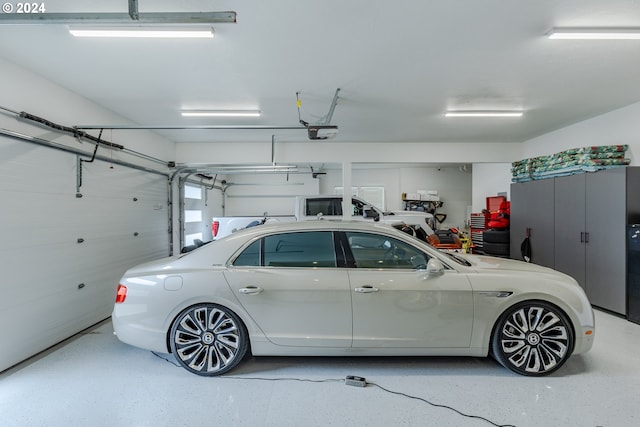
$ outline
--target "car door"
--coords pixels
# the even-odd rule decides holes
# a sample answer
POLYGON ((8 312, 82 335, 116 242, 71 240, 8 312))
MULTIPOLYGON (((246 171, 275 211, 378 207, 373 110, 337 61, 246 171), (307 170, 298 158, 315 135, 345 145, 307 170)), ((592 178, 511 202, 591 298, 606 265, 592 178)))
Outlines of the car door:
POLYGON ((345 235, 354 261, 348 270, 352 295, 353 315, 353 347, 369 347, 442 348, 469 347, 473 323, 473 301, 471 285, 465 274, 446 268, 442 274, 430 275, 425 270, 430 257, 427 253, 405 242, 379 234, 348 231, 345 235))
POLYGON ((284 346, 351 347, 352 334, 351 299, 348 274, 344 268, 337 268, 334 234, 330 231, 284 233, 270 235, 257 240, 247 247, 235 258, 225 274, 228 283, 242 305, 272 343, 284 346))

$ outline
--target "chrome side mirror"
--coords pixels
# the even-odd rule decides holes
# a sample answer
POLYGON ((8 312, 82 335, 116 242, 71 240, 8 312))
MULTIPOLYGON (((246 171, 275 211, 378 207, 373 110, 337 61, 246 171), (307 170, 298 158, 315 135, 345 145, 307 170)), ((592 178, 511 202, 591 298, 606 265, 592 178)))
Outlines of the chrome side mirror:
POLYGON ((435 276, 442 275, 444 272, 444 266, 440 260, 436 258, 432 258, 428 260, 426 271, 428 276, 433 277, 431 276, 435 276))

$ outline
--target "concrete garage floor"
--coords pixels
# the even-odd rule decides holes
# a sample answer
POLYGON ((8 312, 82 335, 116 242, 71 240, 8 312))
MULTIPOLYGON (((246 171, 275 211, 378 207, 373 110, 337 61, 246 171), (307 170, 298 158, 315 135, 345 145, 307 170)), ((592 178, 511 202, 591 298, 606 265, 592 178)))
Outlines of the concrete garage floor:
POLYGON ((113 335, 110 321, 106 321, 44 354, 0 375, 0 426, 178 426, 196 425, 255 426, 488 426, 492 425, 541 426, 640 426, 640 326, 597 310, 597 337, 591 352, 581 356, 573 356, 559 372, 546 378, 528 378, 512 374, 488 358, 300 358, 266 357, 247 359, 227 377, 205 378, 196 376, 149 352, 120 343, 113 335), (363 388, 344 385, 346 375, 356 375, 387 389, 451 407, 463 413, 488 419, 467 418, 451 409, 433 406, 421 400, 386 392, 371 384, 363 388))

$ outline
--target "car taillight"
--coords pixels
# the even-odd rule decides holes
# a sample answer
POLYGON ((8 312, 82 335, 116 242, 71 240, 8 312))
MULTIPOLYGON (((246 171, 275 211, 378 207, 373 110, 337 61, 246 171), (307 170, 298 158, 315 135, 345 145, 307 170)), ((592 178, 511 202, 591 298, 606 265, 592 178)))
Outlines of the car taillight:
POLYGON ((121 284, 119 284, 117 288, 117 290, 115 302, 116 304, 125 302, 127 291, 127 287, 121 284))
POLYGON ((212 234, 214 238, 216 237, 219 229, 219 221, 213 221, 212 224, 212 234))

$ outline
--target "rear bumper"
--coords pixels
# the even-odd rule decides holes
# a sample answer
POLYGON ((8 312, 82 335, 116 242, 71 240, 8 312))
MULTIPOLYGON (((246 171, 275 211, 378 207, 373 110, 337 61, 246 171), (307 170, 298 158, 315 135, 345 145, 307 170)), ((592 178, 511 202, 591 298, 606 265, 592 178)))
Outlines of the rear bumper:
POLYGON ((112 317, 112 322, 115 336, 122 342, 137 347, 157 352, 166 353, 171 352, 167 345, 166 331, 152 329, 142 325, 122 321, 114 310, 112 317))

